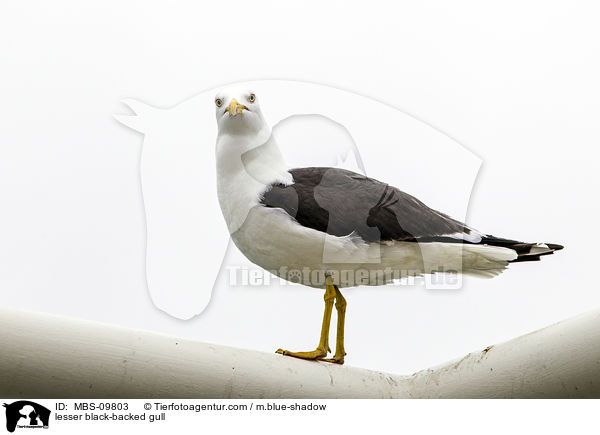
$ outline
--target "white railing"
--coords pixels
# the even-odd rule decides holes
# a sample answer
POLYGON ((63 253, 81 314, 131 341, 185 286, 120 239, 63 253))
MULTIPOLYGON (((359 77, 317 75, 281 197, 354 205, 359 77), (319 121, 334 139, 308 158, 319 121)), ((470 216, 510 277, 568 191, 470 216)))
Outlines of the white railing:
POLYGON ((142 398, 151 397, 174 398, 451 398, 600 397, 600 311, 584 314, 521 337, 466 356, 460 360, 408 376, 395 375, 319 362, 303 361, 287 357, 179 339, 163 335, 86 321, 4 308, 0 308, 0 398, 142 398))

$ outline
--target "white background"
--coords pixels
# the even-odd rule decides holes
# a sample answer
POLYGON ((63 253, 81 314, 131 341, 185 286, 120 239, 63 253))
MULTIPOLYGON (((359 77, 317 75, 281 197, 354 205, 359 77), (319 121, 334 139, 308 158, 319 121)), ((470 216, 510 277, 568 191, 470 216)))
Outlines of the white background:
POLYGON ((596 274, 599 178, 597 148, 600 143, 600 77, 598 12, 592 2, 505 2, 495 5, 475 1, 397 2, 392 10, 382 3, 320 2, 183 2, 160 5, 142 1, 87 4, 72 2, 4 2, 0 16, 0 303, 20 308, 58 313, 269 352, 281 347, 306 350, 316 345, 322 312, 321 294, 297 287, 274 291, 218 287, 206 312, 191 321, 180 321, 166 315, 152 305, 144 282, 144 220, 138 166, 142 137, 114 121, 111 114, 126 111, 118 102, 130 96, 160 107, 170 107, 208 88, 239 81, 271 78, 311 81, 349 90, 394 106, 448 133, 484 160, 471 200, 468 223, 483 231, 512 238, 565 244, 566 250, 539 263, 517 264, 496 280, 467 279, 461 291, 433 292, 418 288, 355 289, 347 292, 347 364, 396 373, 407 373, 436 364, 600 306, 596 274))

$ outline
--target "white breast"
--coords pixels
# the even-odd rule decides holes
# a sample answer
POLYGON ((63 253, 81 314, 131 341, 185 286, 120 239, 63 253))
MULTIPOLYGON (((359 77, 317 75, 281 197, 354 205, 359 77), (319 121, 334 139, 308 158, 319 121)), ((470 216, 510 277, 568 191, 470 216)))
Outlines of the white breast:
POLYGON ((231 235, 242 226, 248 215, 250 209, 259 204, 263 192, 273 183, 291 184, 292 177, 268 128, 258 134, 250 136, 219 136, 217 140, 217 192, 221 208, 231 235))

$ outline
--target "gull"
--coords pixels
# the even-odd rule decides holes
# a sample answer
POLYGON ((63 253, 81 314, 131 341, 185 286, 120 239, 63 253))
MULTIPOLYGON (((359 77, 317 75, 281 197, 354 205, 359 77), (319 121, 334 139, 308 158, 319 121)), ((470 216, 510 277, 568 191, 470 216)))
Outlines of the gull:
POLYGON ((509 263, 535 261, 564 247, 558 244, 542 243, 526 243, 482 233, 445 214, 430 208, 416 198, 390 185, 345 169, 321 167, 288 168, 261 110, 257 95, 252 90, 232 88, 220 91, 214 99, 218 129, 216 144, 217 189, 220 206, 230 234, 237 247, 251 262, 284 279, 324 290, 325 307, 318 346, 314 351, 295 352, 278 348, 277 353, 297 358, 343 364, 345 355, 344 340, 345 315, 347 303, 339 288, 361 285, 378 286, 409 276, 443 273, 460 273, 491 278, 504 271, 509 263), (329 331, 334 304, 337 311, 336 353, 329 359, 329 331))

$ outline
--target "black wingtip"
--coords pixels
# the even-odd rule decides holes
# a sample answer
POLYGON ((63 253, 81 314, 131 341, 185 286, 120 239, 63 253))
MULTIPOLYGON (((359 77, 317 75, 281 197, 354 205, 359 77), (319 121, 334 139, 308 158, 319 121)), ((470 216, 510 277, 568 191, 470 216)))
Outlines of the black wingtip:
POLYGON ((547 244, 548 247, 554 251, 558 251, 564 249, 564 246, 557 244, 547 244))
MULTIPOLYGON (((545 244, 548 248, 548 250, 543 252, 537 253, 528 253, 530 252, 519 253, 518 258, 513 260, 509 262, 518 262, 539 261, 542 256, 551 255, 556 251, 564 249, 564 246, 557 244, 551 244, 547 243, 545 244)), ((526 244, 525 246, 531 248, 537 245, 533 244, 526 244)))

